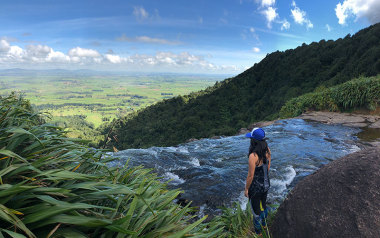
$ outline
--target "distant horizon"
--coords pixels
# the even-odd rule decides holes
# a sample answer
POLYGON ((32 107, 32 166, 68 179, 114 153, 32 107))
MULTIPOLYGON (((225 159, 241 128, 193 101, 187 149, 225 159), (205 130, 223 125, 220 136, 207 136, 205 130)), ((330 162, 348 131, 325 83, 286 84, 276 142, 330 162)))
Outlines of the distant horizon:
POLYGON ((375 0, 322 0, 317 2, 289 0, 282 1, 270 0, 227 0, 211 1, 201 0, 174 2, 165 0, 161 1, 135 0, 128 1, 110 0, 106 3, 100 0, 84 1, 63 0, 49 1, 44 0, 32 1, 22 0, 18 1, 4 0, 0 12, 1 29, 0 34, 0 69, 17 68, 41 70, 58 68, 68 70, 76 70, 80 69, 106 71, 159 73, 163 72, 178 73, 219 74, 237 75, 261 61, 268 53, 293 49, 300 45, 323 40, 335 40, 356 32, 380 21, 380 2, 375 0))
POLYGON ((1 74, 6 72, 7 71, 22 71, 41 72, 52 73, 52 76, 54 76, 54 72, 52 71, 63 71, 69 73, 74 73, 79 72, 90 73, 97 74, 95 73, 104 74, 112 74, 116 75, 118 74, 128 76, 147 75, 145 76, 154 75, 170 75, 193 76, 217 76, 221 77, 223 76, 227 77, 236 76, 235 74, 221 73, 202 73, 180 72, 150 72, 126 71, 106 70, 84 69, 86 68, 78 69, 64 69, 60 68, 42 69, 19 68, 0 68, 0 76, 2 76, 1 74))

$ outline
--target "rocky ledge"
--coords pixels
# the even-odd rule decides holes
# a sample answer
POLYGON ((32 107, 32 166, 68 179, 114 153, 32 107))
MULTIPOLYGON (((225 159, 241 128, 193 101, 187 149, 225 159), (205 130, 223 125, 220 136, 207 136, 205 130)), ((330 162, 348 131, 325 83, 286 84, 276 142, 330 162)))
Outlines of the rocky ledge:
POLYGON ((361 114, 343 113, 331 112, 315 111, 306 112, 301 115, 297 117, 306 120, 311 120, 329 124, 341 124, 345 126, 364 128, 362 127, 375 128, 380 128, 380 115, 369 115, 361 114))
POLYGON ((380 147, 369 147, 367 148, 334 161, 325 166, 313 174, 301 180, 288 195, 284 202, 280 206, 275 217, 272 228, 273 237, 311 237, 380 237, 380 147))

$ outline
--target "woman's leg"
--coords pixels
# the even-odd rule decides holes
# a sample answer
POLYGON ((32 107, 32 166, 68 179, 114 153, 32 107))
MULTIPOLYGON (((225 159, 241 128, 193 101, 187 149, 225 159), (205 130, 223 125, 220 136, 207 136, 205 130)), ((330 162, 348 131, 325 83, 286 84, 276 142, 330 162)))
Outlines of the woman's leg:
POLYGON ((262 223, 261 223, 264 228, 267 224, 266 225, 266 221, 268 214, 268 210, 266 204, 267 196, 267 192, 263 194, 262 194, 260 198, 261 203, 263 210, 264 211, 260 211, 260 216, 262 223))
POLYGON ((256 215, 259 215, 261 211, 260 205, 261 197, 261 196, 257 194, 254 196, 252 196, 250 200, 253 211, 256 215))
POLYGON ((251 197, 250 202, 252 207, 253 213, 253 217, 254 227, 256 234, 260 234, 261 232, 261 220, 260 213, 261 211, 260 206, 261 196, 256 194, 256 195, 251 197))

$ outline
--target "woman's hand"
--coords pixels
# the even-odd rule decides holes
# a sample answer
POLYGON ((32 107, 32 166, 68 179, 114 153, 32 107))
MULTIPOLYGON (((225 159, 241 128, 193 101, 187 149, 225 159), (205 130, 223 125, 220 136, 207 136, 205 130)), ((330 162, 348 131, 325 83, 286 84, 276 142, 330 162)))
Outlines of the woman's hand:
POLYGON ((245 197, 249 198, 248 197, 248 189, 245 189, 245 194, 244 192, 245 197))

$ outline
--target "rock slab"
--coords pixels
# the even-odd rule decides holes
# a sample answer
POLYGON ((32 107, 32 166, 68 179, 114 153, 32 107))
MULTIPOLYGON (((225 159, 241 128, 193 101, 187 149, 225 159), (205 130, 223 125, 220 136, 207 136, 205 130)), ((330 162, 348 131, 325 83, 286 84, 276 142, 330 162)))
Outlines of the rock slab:
POLYGON ((300 181, 288 195, 284 202, 280 206, 275 217, 272 228, 273 237, 278 238, 293 237, 291 238, 336 237, 380 237, 380 147, 370 148, 370 147, 358 152, 346 156, 330 163, 311 175, 300 181))
POLYGON ((380 116, 376 115, 355 114, 351 113, 339 113, 335 112, 316 111, 306 112, 296 118, 308 120, 318 121, 323 123, 332 124, 340 124, 351 127, 357 127, 361 128, 363 127, 376 128, 380 128, 380 116))

